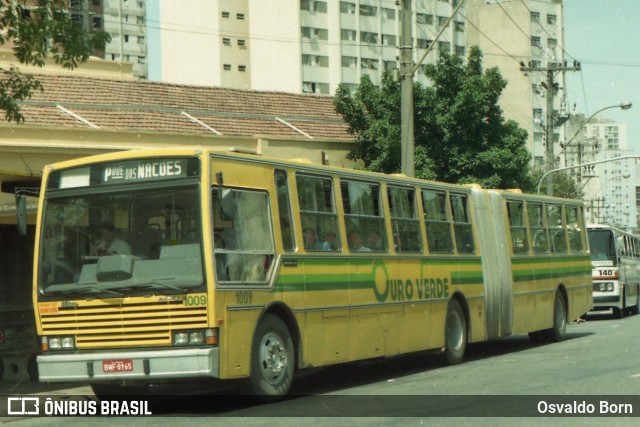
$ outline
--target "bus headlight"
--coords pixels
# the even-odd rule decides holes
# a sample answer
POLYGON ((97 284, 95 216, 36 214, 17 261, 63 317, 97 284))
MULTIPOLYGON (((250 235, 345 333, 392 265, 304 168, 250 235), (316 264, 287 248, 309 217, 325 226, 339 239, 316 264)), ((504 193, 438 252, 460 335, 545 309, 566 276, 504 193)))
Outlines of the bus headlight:
POLYGON ((217 344, 217 329, 215 335, 215 342, 210 338, 214 335, 211 329, 200 329, 198 330, 189 330, 173 331, 173 335, 172 342, 174 346, 184 346, 188 345, 199 346, 207 344, 209 345, 213 344, 217 344))
POLYGON ((604 282, 602 283, 598 283, 594 285, 594 291, 601 292, 612 292, 614 289, 614 283, 612 282, 604 282))
POLYGON ((75 338, 72 336, 55 336, 53 337, 43 337, 42 342, 42 347, 43 351, 50 350, 75 350, 75 338))

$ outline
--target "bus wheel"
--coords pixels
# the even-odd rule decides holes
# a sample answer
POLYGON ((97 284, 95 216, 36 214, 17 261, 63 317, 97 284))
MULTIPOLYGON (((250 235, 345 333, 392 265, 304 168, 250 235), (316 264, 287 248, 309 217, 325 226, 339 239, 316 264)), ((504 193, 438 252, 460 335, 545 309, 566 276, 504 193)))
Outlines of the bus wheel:
POLYGON ((281 319, 274 315, 268 313, 258 326, 255 332, 252 348, 252 354, 250 380, 253 391, 262 401, 272 401, 279 400, 287 394, 293 379, 294 367, 294 351, 293 342, 288 329, 281 319))
POLYGON ((455 298, 449 301, 447 312, 445 328, 445 346, 444 359, 447 364, 458 364, 462 362, 467 342, 467 328, 465 316, 459 302, 455 298))
POLYGON ((547 339, 552 342, 558 342, 563 340, 566 334, 567 314, 565 299, 561 292, 557 291, 555 296, 553 318, 553 327, 547 330, 546 331, 547 339))

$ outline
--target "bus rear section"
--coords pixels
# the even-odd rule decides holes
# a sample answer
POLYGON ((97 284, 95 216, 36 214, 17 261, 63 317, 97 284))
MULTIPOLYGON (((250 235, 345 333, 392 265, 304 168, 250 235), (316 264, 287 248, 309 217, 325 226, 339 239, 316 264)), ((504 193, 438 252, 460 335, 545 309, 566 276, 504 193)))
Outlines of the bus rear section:
POLYGON ((592 263, 593 289, 593 298, 594 304, 592 312, 612 311, 614 317, 621 318, 628 312, 637 314, 639 308, 640 270, 640 247, 638 237, 606 225, 588 225, 588 233, 592 263))

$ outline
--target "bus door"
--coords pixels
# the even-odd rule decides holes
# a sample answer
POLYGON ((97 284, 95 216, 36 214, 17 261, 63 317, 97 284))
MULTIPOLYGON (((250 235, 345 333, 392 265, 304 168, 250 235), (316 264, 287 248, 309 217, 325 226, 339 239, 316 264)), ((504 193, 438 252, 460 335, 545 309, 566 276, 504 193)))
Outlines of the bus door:
POLYGON ((478 237, 482 263, 485 291, 487 334, 487 339, 491 339, 511 335, 512 331, 512 295, 513 280, 511 273, 511 261, 506 230, 507 230, 506 217, 503 213, 503 206, 504 200, 500 194, 492 191, 486 193, 482 190, 473 189, 472 198, 474 205, 474 210, 478 233, 478 237))

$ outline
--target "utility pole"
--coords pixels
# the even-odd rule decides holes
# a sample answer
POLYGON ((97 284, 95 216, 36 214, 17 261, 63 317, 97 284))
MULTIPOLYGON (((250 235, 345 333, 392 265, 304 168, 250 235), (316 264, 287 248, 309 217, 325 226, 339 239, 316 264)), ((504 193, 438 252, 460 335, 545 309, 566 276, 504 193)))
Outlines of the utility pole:
POLYGON ((413 103, 413 72, 412 33, 411 0, 402 0, 401 13, 400 66, 401 90, 401 169, 402 173, 410 177, 415 177, 414 142, 413 103))
MULTIPOLYGON (((413 77, 426 57, 437 43, 441 36, 463 4, 465 0, 459 0, 451 15, 442 26, 440 30, 417 64, 413 65, 411 0, 401 0, 401 18, 400 61, 401 95, 401 172, 407 176, 411 177, 415 177, 415 165, 413 105, 413 77)), ((400 0, 396 0, 396 5, 400 5, 400 0)))
MULTIPOLYGON (((558 85, 554 80, 555 74, 559 72, 572 71, 581 71, 581 64, 574 62, 574 67, 569 67, 565 64, 560 64, 553 62, 549 62, 547 67, 533 68, 530 64, 526 67, 522 61, 520 71, 524 73, 535 72, 546 72, 546 79, 543 85, 547 91, 547 107, 545 128, 546 146, 546 171, 548 172, 554 168, 555 159, 554 154, 554 130, 556 122, 553 111, 554 98, 558 89, 558 85)), ((546 183, 546 194, 553 197, 553 177, 548 173, 546 183)))

